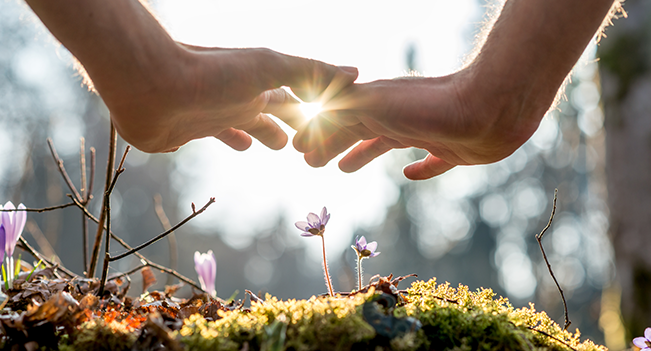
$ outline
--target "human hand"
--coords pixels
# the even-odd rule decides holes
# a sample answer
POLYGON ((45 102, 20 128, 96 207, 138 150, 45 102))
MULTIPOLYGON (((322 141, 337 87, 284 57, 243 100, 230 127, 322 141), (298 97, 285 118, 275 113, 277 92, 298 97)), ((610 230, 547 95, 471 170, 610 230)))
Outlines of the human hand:
MULTIPOLYGON (((266 113, 275 113, 282 117, 284 113, 275 107, 286 104, 295 105, 296 101, 287 91, 278 87, 289 86, 302 100, 309 101, 320 95, 326 88, 339 89, 352 83, 357 77, 357 70, 350 67, 336 67, 318 61, 284 55, 267 49, 236 49, 202 48, 184 45, 178 48, 183 51, 184 59, 178 60, 186 65, 148 85, 151 90, 136 92, 112 82, 113 76, 109 76, 109 82, 94 78, 94 84, 111 112, 111 117, 118 132, 125 141, 146 152, 160 152, 173 151, 190 140, 213 136, 236 150, 245 150, 251 145, 253 136, 271 149, 280 149, 287 143, 287 135, 266 113)), ((300 122, 288 116, 284 121, 295 128, 300 122)))
MULTIPOLYGON (((484 164, 498 161, 510 155, 534 133, 546 109, 539 107, 530 111, 481 89, 484 84, 472 84, 472 70, 468 69, 446 77, 434 78, 406 78, 377 81, 365 84, 355 84, 324 105, 326 111, 299 130, 294 140, 295 149, 304 152, 307 163, 315 167, 323 166, 333 158, 361 140, 338 164, 343 172, 354 172, 389 150, 395 148, 415 147, 429 151, 429 155, 424 159, 407 166, 403 170, 406 177, 413 180, 426 179, 439 175, 458 165, 484 164), (532 114, 540 117, 530 118, 532 114)), ((545 106, 545 102, 531 105, 545 106)))
MULTIPOLYGON (((63 0, 56 2, 45 0, 26 0, 29 5, 52 33, 81 63, 95 88, 107 106, 116 129, 123 139, 142 151, 151 152, 172 151, 191 140, 212 135, 235 149, 243 150, 249 147, 253 136, 272 149, 282 148, 288 139, 285 133, 264 112, 274 112, 275 105, 296 105, 294 99, 283 90, 275 89, 289 85, 299 97, 309 101, 322 93, 327 88, 336 90, 353 82, 358 75, 355 68, 340 68, 317 61, 285 55, 266 49, 236 49, 204 48, 180 44, 174 41, 145 7, 138 0, 63 0)), ((290 116, 284 119, 291 125, 297 123, 290 116)))

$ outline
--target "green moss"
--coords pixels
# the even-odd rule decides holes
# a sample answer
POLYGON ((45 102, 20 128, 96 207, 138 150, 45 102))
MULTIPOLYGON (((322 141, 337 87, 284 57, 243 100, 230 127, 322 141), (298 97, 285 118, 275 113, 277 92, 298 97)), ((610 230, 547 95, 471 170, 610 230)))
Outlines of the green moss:
POLYGON ((96 320, 85 323, 78 332, 70 338, 65 338, 58 348, 63 351, 79 351, 83 350, 110 351, 131 350, 137 338, 136 333, 117 321, 106 323, 100 320, 96 320))
MULTIPOLYGON (((364 319, 364 305, 370 303, 376 295, 373 290, 348 297, 313 297, 307 300, 292 300, 282 301, 268 295, 263 303, 253 303, 249 311, 219 311, 220 320, 208 321, 198 313, 185 320, 182 329, 171 334, 189 350, 321 350, 325 349, 350 350, 567 350, 606 350, 590 341, 581 342, 578 330, 574 334, 564 330, 543 312, 537 312, 533 306, 516 309, 504 298, 497 298, 490 288, 471 291, 464 285, 453 289, 448 283, 439 285, 435 280, 414 282, 405 295, 405 303, 402 307, 377 309, 393 314, 393 320, 406 321, 408 316, 422 322, 422 328, 391 339, 381 336, 364 319)), ((132 347, 137 336, 118 324, 101 324, 90 322, 76 335, 71 336, 69 344, 61 346, 65 350, 126 350, 132 347)))
POLYGON ((417 281, 408 289, 407 304, 392 311, 396 317, 412 316, 421 321, 422 329, 391 340, 378 337, 372 327, 364 321, 361 311, 362 305, 372 299, 372 293, 358 295, 354 297, 328 297, 282 301, 268 295, 264 304, 253 304, 251 312, 221 312, 222 319, 210 323, 196 314, 188 319, 178 334, 183 343, 191 350, 240 350, 246 343, 250 349, 266 349, 268 334, 263 327, 274 322, 287 324, 285 350, 302 350, 335 349, 342 350, 359 349, 426 350, 569 350, 567 346, 551 337, 559 339, 578 350, 606 350, 590 341, 580 342, 580 332, 571 333, 564 331, 543 312, 537 312, 533 306, 519 309, 513 308, 505 298, 496 298, 491 289, 483 289, 473 292, 463 285, 453 289, 448 284, 436 285, 436 279, 427 282, 417 281))

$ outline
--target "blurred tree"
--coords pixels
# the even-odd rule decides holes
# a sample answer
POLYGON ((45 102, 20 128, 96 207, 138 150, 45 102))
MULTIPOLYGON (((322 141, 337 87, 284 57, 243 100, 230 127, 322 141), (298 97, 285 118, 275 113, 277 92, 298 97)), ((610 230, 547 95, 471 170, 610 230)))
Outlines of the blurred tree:
POLYGON ((617 21, 616 25, 609 29, 598 51, 605 113, 608 187, 610 210, 610 231, 615 251, 618 282, 622 289, 622 312, 629 336, 641 335, 645 327, 651 326, 651 243, 651 153, 651 2, 642 0, 629 0, 625 2, 628 19, 617 21))

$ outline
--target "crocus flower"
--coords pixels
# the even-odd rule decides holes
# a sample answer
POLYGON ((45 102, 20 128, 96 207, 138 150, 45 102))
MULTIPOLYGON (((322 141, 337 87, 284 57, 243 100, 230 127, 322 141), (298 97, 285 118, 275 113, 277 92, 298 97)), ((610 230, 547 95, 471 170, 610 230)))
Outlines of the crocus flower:
MULTIPOLYGON (((18 240, 21 235, 26 223, 26 211, 13 211, 11 212, 2 212, 1 217, 5 232, 4 250, 8 256, 12 256, 18 240)), ((13 203, 10 201, 4 205, 4 209, 14 210, 16 208, 13 203)), ((25 207, 22 203, 18 205, 18 209, 25 209, 25 207)))
MULTIPOLYGON (((0 222, 0 248, 4 248, 5 244, 6 236, 6 232, 3 225, 0 222)), ((1 263, 4 259, 5 253, 4 249, 0 249, 0 261, 1 263)))
POLYGON ((299 221, 295 223, 296 227, 304 232, 300 235, 305 237, 318 236, 322 236, 324 233, 326 224, 327 224, 330 217, 330 213, 329 215, 325 206, 321 212, 321 216, 317 216, 317 215, 313 213, 309 213, 307 217, 307 222, 303 221, 299 221))
POLYGON ((639 348, 643 351, 651 351, 651 328, 646 328, 644 332, 644 337, 637 337, 633 340, 633 344, 639 348))
POLYGON ((215 286, 216 268, 216 262, 212 250, 209 250, 206 254, 201 254, 197 251, 195 252, 194 257, 195 265, 195 269, 199 277, 199 279, 202 289, 215 298, 216 294, 215 286))
POLYGON ((371 257, 375 257, 381 253, 379 252, 375 252, 377 248, 377 242, 375 241, 368 243, 363 235, 360 239, 356 239, 355 244, 356 245, 351 247, 358 253, 358 257, 362 258, 371 257))

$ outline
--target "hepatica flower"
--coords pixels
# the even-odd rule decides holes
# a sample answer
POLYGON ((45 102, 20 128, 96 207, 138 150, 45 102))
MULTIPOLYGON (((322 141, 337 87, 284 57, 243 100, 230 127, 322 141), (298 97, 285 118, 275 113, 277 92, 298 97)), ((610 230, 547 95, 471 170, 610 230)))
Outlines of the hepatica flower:
POLYGON ((644 332, 644 337, 637 337, 633 340, 633 344, 639 348, 643 351, 651 351, 651 328, 646 328, 644 332))
POLYGON ((330 214, 327 213, 326 207, 323 207, 320 216, 310 212, 307 216, 307 221, 299 221, 295 223, 296 227, 304 232, 300 235, 306 237, 319 236, 322 240, 323 262, 324 272, 326 284, 330 296, 334 296, 331 280, 329 275, 326 255, 324 238, 325 228, 330 218, 330 214))
MULTIPOLYGON (((6 287, 12 288, 16 270, 14 265, 13 254, 18 240, 22 233, 26 223, 26 211, 8 211, 6 212, 1 212, 0 217, 4 235, 0 235, 0 244, 2 244, 2 255, 5 260, 6 278, 6 287)), ((4 206, 0 206, 0 209, 11 210, 15 210, 16 208, 10 200, 4 206)), ((24 209, 26 208, 22 203, 18 205, 18 209, 24 209)))
POLYGON ((199 277, 199 279, 202 289, 211 295, 211 296, 216 297, 215 283, 216 271, 216 262, 212 250, 209 250, 207 253, 201 254, 197 251, 195 252, 194 257, 195 265, 195 269, 199 277))
POLYGON ((357 254, 358 259, 357 263, 358 279, 358 292, 362 287, 362 267, 361 263, 364 258, 374 257, 378 256, 381 252, 376 252, 377 246, 377 242, 375 241, 368 243, 363 235, 361 238, 355 240, 355 245, 351 246, 357 254))
POLYGON ((327 212, 326 206, 321 210, 321 216, 317 216, 317 215, 313 213, 309 213, 307 217, 307 221, 299 221, 295 223, 297 228, 304 231, 301 235, 305 237, 318 236, 322 236, 325 231, 325 227, 329 220, 330 216, 327 212))

